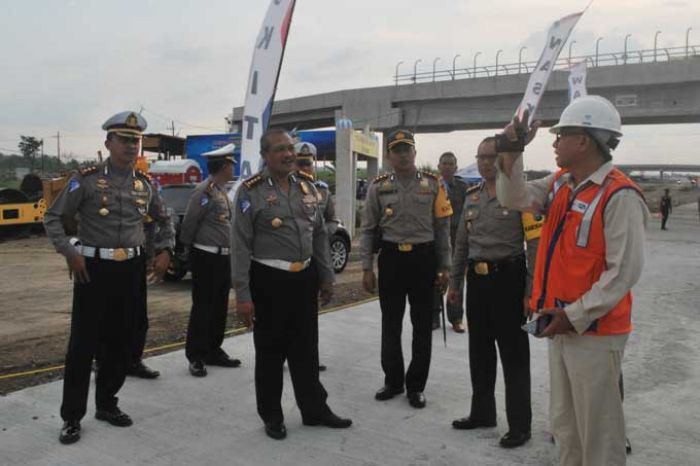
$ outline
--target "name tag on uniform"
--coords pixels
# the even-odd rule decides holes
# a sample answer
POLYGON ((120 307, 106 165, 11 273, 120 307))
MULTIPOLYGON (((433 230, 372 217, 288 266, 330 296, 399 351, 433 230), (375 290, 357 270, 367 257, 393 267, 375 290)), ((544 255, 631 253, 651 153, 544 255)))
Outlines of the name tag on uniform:
POLYGON ((575 200, 572 206, 572 210, 579 213, 585 213, 588 207, 588 203, 581 201, 575 200))

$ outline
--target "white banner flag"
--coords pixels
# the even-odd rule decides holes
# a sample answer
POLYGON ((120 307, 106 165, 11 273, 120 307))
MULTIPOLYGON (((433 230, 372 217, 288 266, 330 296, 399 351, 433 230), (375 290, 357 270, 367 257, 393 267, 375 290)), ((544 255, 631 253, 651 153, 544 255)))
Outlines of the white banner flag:
POLYGON ((530 77, 524 97, 517 111, 518 116, 522 117, 523 112, 528 108, 530 117, 528 125, 532 122, 549 79, 558 57, 573 29, 584 12, 584 11, 564 17, 553 23, 549 29, 547 36, 547 41, 539 60, 530 77))
POLYGON ((271 0, 261 29, 256 41, 249 77, 243 113, 241 137, 241 156, 240 179, 245 179, 258 171, 260 167, 259 140, 263 133, 268 127, 280 69, 296 0, 271 0))
POLYGON ((587 94, 586 82, 587 72, 587 64, 585 60, 570 68, 570 73, 568 79, 569 103, 579 97, 586 96, 587 94))

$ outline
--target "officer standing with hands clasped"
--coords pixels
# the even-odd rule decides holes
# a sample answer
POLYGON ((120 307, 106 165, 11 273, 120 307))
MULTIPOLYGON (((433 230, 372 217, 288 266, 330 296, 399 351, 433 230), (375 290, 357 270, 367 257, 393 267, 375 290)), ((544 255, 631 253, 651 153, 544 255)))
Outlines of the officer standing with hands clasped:
MULTIPOLYGON (((316 178, 314 164, 317 154, 317 150, 314 144, 305 142, 299 142, 295 144, 296 162, 296 166, 299 171, 313 177, 318 196, 318 206, 324 220, 326 229, 329 236, 335 233, 340 222, 335 213, 335 205, 328 184, 323 181, 316 178)), ((319 371, 326 371, 326 366, 319 363, 319 371)))
MULTIPOLYGON (((469 338, 469 361, 472 391, 471 412, 469 416, 452 422, 455 429, 471 429, 496 426, 496 404, 494 392, 497 373, 497 344, 503 368, 506 392, 506 410, 509 430, 499 442, 502 447, 511 448, 523 445, 531 437, 531 416, 530 361, 528 335, 520 328, 526 319, 523 302, 528 295, 526 286, 527 272, 524 247, 525 233, 521 212, 503 207, 496 198, 495 137, 488 137, 480 143, 476 157, 479 171, 484 180, 481 184, 468 190, 462 216, 458 223, 448 302, 459 301, 466 270, 467 284, 466 306, 469 338)), ((528 244, 531 251, 536 245, 528 244)))
POLYGON ((352 420, 340 418, 326 404, 327 394, 319 379, 318 364, 318 290, 323 305, 331 300, 334 275, 330 265, 328 237, 318 205, 318 196, 312 177, 295 170, 295 151, 290 135, 283 129, 270 129, 263 134, 260 141, 261 153, 266 166, 261 172, 243 182, 236 196, 233 228, 234 274, 237 314, 253 327, 256 355, 255 382, 258 413, 265 424, 266 434, 275 439, 285 439, 286 431, 281 403, 284 362, 287 358, 296 399, 304 425, 346 428, 352 424, 352 420))
POLYGON ((155 240, 156 258, 155 272, 163 274, 170 260, 169 252, 174 242, 174 232, 169 217, 157 192, 151 185, 148 175, 134 169, 134 163, 139 152, 142 135, 147 123, 139 114, 128 111, 113 116, 102 127, 108 132, 105 144, 111 155, 100 165, 84 169, 72 177, 45 215, 45 227, 49 238, 58 252, 65 256, 74 282, 71 333, 66 357, 61 416, 64 422, 59 439, 62 443, 74 443, 80 439, 80 422, 86 411, 92 359, 97 356, 100 369, 96 377, 96 418, 117 426, 126 427, 132 424, 131 418, 119 409, 116 395, 123 384, 130 361, 136 314, 141 307, 141 289, 146 279, 144 221, 150 216, 160 227, 155 240), (70 221, 78 217, 77 243, 72 243, 64 230, 64 221, 70 221))
POLYGON ((231 358, 221 347, 224 339, 231 282, 231 264, 230 260, 232 207, 226 191, 226 183, 233 180, 234 159, 232 155, 210 155, 206 156, 209 177, 197 185, 190 197, 181 228, 180 240, 189 250, 192 275, 192 305, 188 327, 185 352, 189 363, 189 372, 196 377, 203 377, 207 375, 206 365, 210 365, 234 368, 240 366, 240 360, 231 358))
POLYGON ((620 115, 614 105, 603 97, 589 95, 573 100, 562 112, 559 122, 549 130, 556 135, 553 146, 559 171, 542 179, 524 183, 522 152, 537 130, 537 123, 530 127, 527 112, 509 124, 504 133, 497 135, 498 164, 497 193, 499 201, 507 207, 546 213, 534 276, 530 308, 548 323, 536 336, 548 338, 550 381, 550 422, 559 450, 560 465, 622 465, 626 463, 624 417, 619 383, 624 349, 631 330, 632 287, 640 277, 644 259, 645 226, 648 220, 648 210, 640 189, 612 163, 612 152, 618 145, 622 136, 620 115))
POLYGON ((453 213, 443 185, 436 175, 416 169, 415 161, 416 155, 414 135, 406 130, 394 130, 387 138, 388 160, 392 168, 390 173, 377 177, 369 187, 365 204, 360 248, 364 273, 363 286, 370 293, 374 292, 376 280, 373 268, 374 251, 378 248, 379 295, 382 318, 381 362, 385 377, 384 386, 374 395, 377 400, 387 400, 407 390, 408 401, 414 408, 423 408, 427 402, 423 393, 428 377, 431 354, 433 301, 434 286, 446 286, 451 262, 450 254, 449 219, 453 213), (413 329, 412 360, 405 374, 401 342, 402 325, 406 302, 408 296, 413 329))

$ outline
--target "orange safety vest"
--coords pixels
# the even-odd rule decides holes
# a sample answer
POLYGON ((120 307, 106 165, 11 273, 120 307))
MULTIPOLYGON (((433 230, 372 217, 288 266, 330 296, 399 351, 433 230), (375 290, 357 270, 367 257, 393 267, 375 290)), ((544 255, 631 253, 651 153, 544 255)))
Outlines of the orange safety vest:
MULTIPOLYGON (((562 307, 577 300, 589 290, 607 268, 604 229, 604 212, 608 201, 612 195, 623 189, 632 189, 643 197, 639 188, 622 172, 615 168, 606 176, 602 185, 591 183, 579 190, 574 197, 564 175, 568 170, 561 170, 555 176, 549 190, 545 223, 538 248, 532 293, 529 304, 532 309, 562 307)), ((632 331, 631 316, 632 295, 630 291, 606 314, 597 320, 586 330, 585 334, 600 335, 626 334, 632 331)))

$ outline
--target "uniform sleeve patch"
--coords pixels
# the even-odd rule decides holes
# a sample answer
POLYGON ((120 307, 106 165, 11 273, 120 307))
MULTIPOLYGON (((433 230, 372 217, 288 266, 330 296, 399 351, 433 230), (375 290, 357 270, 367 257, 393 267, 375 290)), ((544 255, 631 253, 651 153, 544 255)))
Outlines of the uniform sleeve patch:
POLYGON ((72 179, 69 184, 69 187, 68 192, 71 193, 78 189, 80 186, 80 182, 76 179, 72 179))
POLYGON ((200 200, 200 206, 204 206, 208 204, 209 201, 208 196, 204 195, 206 196, 202 196, 200 200))
POLYGON ((240 201, 239 206, 242 213, 246 213, 250 208, 251 207, 251 203, 248 199, 244 199, 240 201))

